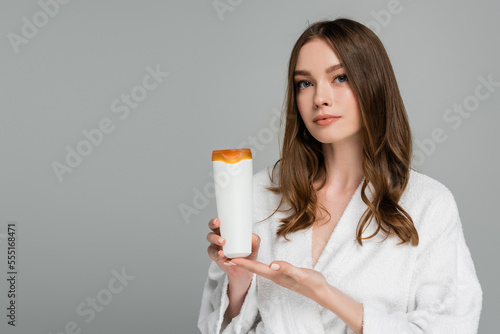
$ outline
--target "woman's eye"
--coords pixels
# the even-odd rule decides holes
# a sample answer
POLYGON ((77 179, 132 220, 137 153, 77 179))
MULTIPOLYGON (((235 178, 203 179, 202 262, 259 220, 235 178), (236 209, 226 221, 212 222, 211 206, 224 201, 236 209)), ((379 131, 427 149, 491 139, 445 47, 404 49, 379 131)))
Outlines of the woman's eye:
POLYGON ((311 84, 310 82, 303 80, 296 83, 297 88, 301 89, 309 87, 311 84))
POLYGON ((334 78, 334 82, 337 82, 342 83, 347 81, 347 76, 344 74, 337 76, 334 78))

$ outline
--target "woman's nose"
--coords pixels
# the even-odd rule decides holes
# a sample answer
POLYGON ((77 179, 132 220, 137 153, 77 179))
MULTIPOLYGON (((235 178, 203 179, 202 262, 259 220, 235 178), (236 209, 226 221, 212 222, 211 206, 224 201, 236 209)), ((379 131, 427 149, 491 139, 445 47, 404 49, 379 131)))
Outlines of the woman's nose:
POLYGON ((331 99, 332 99, 331 95, 331 91, 328 83, 318 83, 316 87, 314 99, 314 103, 317 108, 321 106, 328 106, 332 104, 331 99))

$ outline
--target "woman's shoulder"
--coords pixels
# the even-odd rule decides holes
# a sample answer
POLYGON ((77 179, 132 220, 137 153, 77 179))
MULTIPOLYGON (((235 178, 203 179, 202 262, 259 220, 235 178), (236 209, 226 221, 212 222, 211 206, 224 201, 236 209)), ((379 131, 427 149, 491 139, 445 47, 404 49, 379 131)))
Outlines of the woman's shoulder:
POLYGON ((268 166, 257 171, 253 176, 253 184, 254 200, 259 201, 272 203, 274 205, 280 202, 281 196, 279 192, 275 192, 270 189, 278 186, 278 176, 276 168, 274 171, 274 178, 273 175, 273 166, 268 166))
MULTIPOLYGON (((451 191, 446 185, 434 178, 428 175, 410 168, 410 175, 408 183, 403 195, 401 201, 409 206, 422 208, 432 206, 446 206, 451 207, 456 206, 455 199, 451 191)), ((262 195, 273 196, 277 195, 272 193, 267 187, 277 186, 278 179, 279 165, 273 170, 273 166, 271 165, 258 170, 253 176, 253 183, 254 189, 262 195)))
POLYGON ((443 183, 429 176, 411 169, 408 198, 412 198, 413 203, 409 203, 405 207, 411 216, 419 235, 419 253, 422 254, 435 245, 442 245, 447 240, 458 240, 452 238, 457 238, 460 233, 463 235, 463 229, 458 207, 452 191, 443 183))
POLYGON ((447 201, 454 200, 453 195, 449 188, 441 182, 435 179, 430 176, 410 168, 410 176, 406 192, 408 193, 407 196, 415 200, 426 201, 441 201, 445 200, 447 201))
POLYGON ((411 169, 409 182, 403 198, 406 205, 403 205, 411 211, 412 217, 419 218, 415 222, 417 227, 419 228, 419 232, 430 233, 442 232, 458 226, 459 222, 459 216, 457 204, 453 195, 449 188, 441 182, 423 173, 411 169))
POLYGON ((277 185, 277 173, 273 184, 272 179, 273 166, 268 166, 257 171, 253 176, 253 198, 254 218, 258 221, 266 218, 275 211, 281 201, 281 195, 270 190, 269 187, 273 187, 277 185))
POLYGON ((253 181, 255 186, 265 186, 263 187, 276 186, 277 184, 277 179, 278 173, 277 175, 278 166, 274 172, 274 179, 273 176, 273 166, 267 166, 257 171, 253 176, 253 181))
MULTIPOLYGON (((417 201, 454 200, 453 195, 449 188, 441 182, 434 178, 421 172, 411 169, 410 170, 410 176, 408 184, 405 190, 405 197, 410 200, 417 201)), ((277 186, 279 168, 278 164, 274 170, 272 165, 271 165, 260 169, 253 175, 253 180, 254 186, 261 188, 266 188, 272 186, 277 186)))

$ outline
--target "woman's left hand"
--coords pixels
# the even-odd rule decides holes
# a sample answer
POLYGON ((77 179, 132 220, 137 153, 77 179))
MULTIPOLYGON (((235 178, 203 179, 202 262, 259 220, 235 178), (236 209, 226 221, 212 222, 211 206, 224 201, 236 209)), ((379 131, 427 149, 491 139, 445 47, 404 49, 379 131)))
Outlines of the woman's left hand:
POLYGON ((285 261, 274 261, 269 265, 254 260, 250 260, 243 258, 234 258, 229 261, 249 271, 273 281, 273 282, 298 293, 306 297, 316 301, 322 294, 329 284, 323 274, 315 270, 311 269, 297 267, 285 261), (275 268, 275 264, 280 267, 276 270, 270 268, 275 268))

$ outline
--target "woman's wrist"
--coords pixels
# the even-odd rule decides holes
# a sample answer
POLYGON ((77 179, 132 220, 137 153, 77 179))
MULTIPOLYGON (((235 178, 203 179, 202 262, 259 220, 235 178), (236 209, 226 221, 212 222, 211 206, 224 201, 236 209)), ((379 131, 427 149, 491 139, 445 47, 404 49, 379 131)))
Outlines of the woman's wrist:
POLYGON ((253 278, 253 273, 249 273, 241 276, 235 277, 228 276, 228 284, 233 290, 234 291, 240 291, 244 290, 246 292, 248 289, 251 283, 253 278))
POLYGON ((231 319, 238 315, 240 311, 243 304, 252 281, 252 274, 248 277, 241 277, 238 279, 229 279, 229 282, 227 292, 229 300, 228 308, 225 315, 231 319))
POLYGON ((363 305, 355 300, 351 297, 335 287, 327 283, 326 283, 324 287, 317 292, 315 301, 320 305, 334 313, 356 333, 362 333, 363 313, 363 305))

